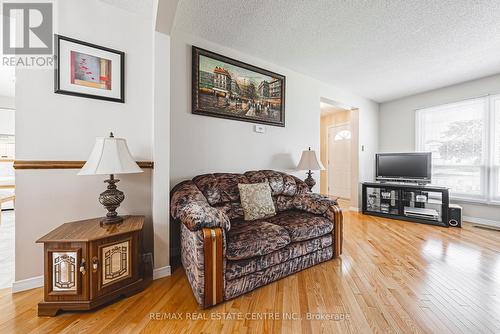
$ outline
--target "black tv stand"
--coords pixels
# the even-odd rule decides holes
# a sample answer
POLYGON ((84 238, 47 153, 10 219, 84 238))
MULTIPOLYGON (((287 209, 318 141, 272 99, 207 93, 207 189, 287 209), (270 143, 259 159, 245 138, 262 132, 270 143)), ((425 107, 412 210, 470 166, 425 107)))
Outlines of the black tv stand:
POLYGON ((376 183, 385 184, 395 184, 412 185, 425 186, 429 184, 428 182, 423 182, 413 181, 415 182, 410 181, 392 180, 381 180, 376 182, 376 183))
POLYGON ((441 226, 448 227, 449 188, 436 186, 425 184, 425 185, 390 182, 366 182, 362 184, 362 213, 381 217, 404 220, 414 222, 441 226))

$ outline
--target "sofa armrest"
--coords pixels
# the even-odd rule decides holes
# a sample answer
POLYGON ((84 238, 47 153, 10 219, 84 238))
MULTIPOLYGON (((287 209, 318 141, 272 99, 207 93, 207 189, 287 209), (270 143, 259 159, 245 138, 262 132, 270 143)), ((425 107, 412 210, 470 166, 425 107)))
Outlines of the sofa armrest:
POLYGON ((219 227, 225 230, 229 230, 230 226, 230 221, 227 215, 222 211, 210 206, 205 197, 192 181, 187 181, 181 183, 172 190, 171 197, 171 214, 173 218, 178 220, 183 224, 191 231, 198 231, 204 228, 212 228, 219 227))
POLYGON ((200 202, 190 202, 180 208, 179 213, 177 217, 183 225, 184 224, 190 231, 197 231, 206 228, 214 228, 218 227, 227 230, 230 228, 230 220, 224 212, 212 207, 206 203, 200 202))
POLYGON ((226 245, 226 236, 224 231, 220 228, 206 228, 196 231, 190 231, 185 225, 181 225, 181 261, 197 302, 204 308, 223 302, 224 273, 226 245))
POLYGON ((220 228, 203 228, 204 258, 204 290, 203 307, 207 307, 215 305, 223 301, 224 278, 225 256, 226 245, 225 240, 225 232, 220 228))
POLYGON ((334 226, 333 232, 334 244, 334 252, 336 257, 342 254, 343 234, 343 218, 342 211, 337 202, 337 201, 325 196, 314 193, 306 193, 294 196, 293 202, 293 206, 295 209, 305 211, 314 214, 323 216, 333 222, 334 226))

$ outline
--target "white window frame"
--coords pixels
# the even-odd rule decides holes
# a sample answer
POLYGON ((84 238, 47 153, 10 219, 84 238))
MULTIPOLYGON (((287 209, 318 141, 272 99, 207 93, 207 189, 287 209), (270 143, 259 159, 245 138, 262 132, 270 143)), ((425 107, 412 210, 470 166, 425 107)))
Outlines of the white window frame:
MULTIPOLYGON (((489 168, 489 174, 490 178, 489 183, 489 194, 488 194, 490 201, 494 204, 500 205, 500 188, 495 198, 494 187, 498 185, 500 181, 500 156, 498 157, 499 161, 499 166, 494 166, 495 143, 495 130, 500 133, 500 125, 498 129, 495 129, 495 125, 497 120, 495 110, 495 102, 498 101, 500 102, 500 94, 498 94, 489 96, 489 103, 490 117, 489 119, 490 125, 489 129, 490 133, 490 145, 489 160, 488 164, 489 168)), ((498 110, 498 117, 500 117, 500 110, 498 110)), ((498 153, 500 155, 500 149, 498 153)))
MULTIPOLYGON (((494 134, 495 128, 495 110, 494 106, 496 101, 500 101, 500 94, 494 95, 487 95, 470 98, 421 108, 415 110, 415 152, 424 151, 423 136, 422 138, 424 124, 421 115, 426 109, 438 107, 443 107, 447 105, 463 102, 471 100, 484 99, 486 107, 484 113, 484 122, 488 125, 484 127, 483 144, 485 148, 483 161, 480 167, 482 169, 481 174, 481 189, 484 189, 483 193, 479 195, 466 196, 465 194, 454 194, 452 189, 450 189, 450 198, 456 200, 463 202, 477 203, 495 205, 500 205, 500 193, 495 197, 494 191, 495 183, 500 177, 500 165, 496 169, 494 165, 494 160, 495 138, 494 134)), ((495 130, 500 131, 500 129, 495 130)))

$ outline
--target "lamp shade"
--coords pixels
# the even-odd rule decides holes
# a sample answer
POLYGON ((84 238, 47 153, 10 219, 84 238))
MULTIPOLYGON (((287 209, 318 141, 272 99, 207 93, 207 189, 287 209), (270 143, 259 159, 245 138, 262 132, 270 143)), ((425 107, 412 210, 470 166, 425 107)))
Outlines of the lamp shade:
POLYGON ((321 162, 318 159, 314 150, 311 150, 309 147, 309 150, 304 150, 301 157, 300 161, 297 167, 297 169, 302 170, 323 170, 325 169, 321 162))
POLYGON ((118 174, 139 173, 143 172, 132 157, 129 150, 125 139, 121 138, 116 138, 112 137, 100 137, 96 138, 96 142, 89 158, 77 175, 90 175, 113 174, 118 174))

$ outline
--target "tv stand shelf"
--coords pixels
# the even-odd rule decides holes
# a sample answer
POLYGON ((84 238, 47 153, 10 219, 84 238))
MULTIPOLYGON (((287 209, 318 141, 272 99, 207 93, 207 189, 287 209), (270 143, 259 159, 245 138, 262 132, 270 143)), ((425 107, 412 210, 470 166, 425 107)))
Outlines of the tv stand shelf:
POLYGON ((362 214, 371 215, 414 222, 448 227, 449 188, 430 185, 423 185, 403 183, 381 182, 366 182, 362 184, 362 214))

